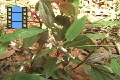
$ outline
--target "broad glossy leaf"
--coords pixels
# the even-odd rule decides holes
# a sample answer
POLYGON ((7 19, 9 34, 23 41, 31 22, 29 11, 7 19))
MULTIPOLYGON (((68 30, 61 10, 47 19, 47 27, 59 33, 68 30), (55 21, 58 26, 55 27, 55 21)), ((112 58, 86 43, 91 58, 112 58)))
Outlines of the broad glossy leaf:
POLYGON ((19 39, 30 37, 36 35, 45 31, 47 31, 45 29, 35 28, 30 28, 28 29, 21 29, 9 34, 6 34, 0 37, 0 41, 2 42, 6 42, 19 39))
POLYGON ((62 31, 61 29, 59 33, 61 40, 63 40, 65 39, 65 34, 68 28, 64 27, 63 26, 62 31))
POLYGON ((67 80, 72 80, 65 70, 59 68, 57 71, 58 75, 64 79, 67 80))
POLYGON ((120 21, 105 21, 101 22, 96 22, 91 25, 98 26, 112 26, 113 25, 120 24, 120 21))
POLYGON ((71 22, 70 23, 70 18, 67 16, 58 15, 58 17, 57 15, 54 19, 54 22, 57 23, 57 24, 68 28, 70 26, 71 22))
POLYGON ((74 47, 85 49, 95 50, 96 48, 96 47, 92 40, 86 36, 84 35, 78 35, 76 38, 71 41, 67 41, 69 42, 65 43, 65 46, 74 47), (90 47, 90 45, 91 45, 91 46, 90 47))
POLYGON ((91 73, 90 74, 93 78, 95 80, 119 80, 114 76, 112 75, 98 70, 94 68, 91 68, 91 73))
POLYGON ((63 41, 61 40, 65 39, 65 34, 68 28, 66 27, 62 27, 64 28, 60 29, 56 27, 55 27, 52 29, 53 35, 56 41, 63 41))
POLYGON ((33 74, 20 73, 16 73, 16 74, 11 75, 7 78, 4 80, 49 80, 41 76, 33 74))
POLYGON ((33 61, 46 55, 52 52, 56 47, 54 47, 50 49, 47 49, 43 51, 37 55, 35 56, 37 57, 33 58, 33 61))
POLYGON ((10 42, 4 42, 6 43, 1 43, 0 46, 0 58, 2 54, 3 54, 7 47, 9 43, 10 42))
POLYGON ((71 23, 69 17, 65 16, 64 16, 59 15, 55 17, 54 22, 57 23, 58 26, 55 26, 52 30, 52 31, 58 33, 56 34, 53 33, 56 40, 61 40, 65 39, 65 34, 71 23), (59 38, 58 39, 58 37, 59 37, 59 38))
POLYGON ((92 39, 102 39, 106 38, 106 36, 102 34, 86 34, 84 35, 92 39))
POLYGON ((55 57, 50 57, 52 58, 48 59, 44 66, 44 69, 43 73, 46 77, 47 78, 48 78, 54 73, 57 68, 58 64, 57 63, 57 58, 55 57))
POLYGON ((50 30, 52 30, 52 33, 56 41, 61 41, 61 38, 59 37, 60 29, 59 30, 56 26, 50 30))
POLYGON ((119 75, 120 75, 120 59, 114 58, 113 58, 110 63, 111 69, 112 67, 113 72, 119 75))
POLYGON ((86 16, 83 16, 82 18, 75 21, 68 29, 65 35, 65 36, 67 40, 67 41, 71 41, 72 40, 82 32, 87 20, 86 16))
POLYGON ((69 16, 72 16, 70 15, 74 16, 75 14, 75 9, 73 5, 69 2, 61 2, 59 6, 59 9, 65 14, 69 16))

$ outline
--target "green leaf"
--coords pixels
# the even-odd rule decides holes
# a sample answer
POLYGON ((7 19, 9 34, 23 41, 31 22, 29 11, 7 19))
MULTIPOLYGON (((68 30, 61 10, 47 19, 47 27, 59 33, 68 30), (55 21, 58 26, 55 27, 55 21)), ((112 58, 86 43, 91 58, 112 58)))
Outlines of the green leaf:
POLYGON ((102 66, 104 67, 112 73, 113 73, 113 71, 110 66, 104 65, 102 66))
POLYGON ((57 72, 55 72, 51 75, 54 80, 58 80, 59 78, 59 74, 58 76, 57 72))
POLYGON ((106 38, 106 36, 102 34, 83 34, 86 36, 92 39, 102 39, 106 38))
POLYGON ((116 38, 116 41, 120 42, 120 38, 116 38))
POLYGON ((60 30, 59 35, 61 39, 61 41, 65 39, 65 34, 68 28, 64 27, 60 30))
POLYGON ((24 40, 25 45, 24 43, 25 47, 29 47, 33 45, 33 43, 34 43, 40 39, 40 34, 36 35, 35 35, 24 39, 24 40))
POLYGON ((72 40, 74 41, 69 41, 63 45, 66 46, 73 47, 85 49, 95 50, 96 48, 96 47, 92 40, 86 36, 84 35, 79 35, 74 39, 72 40))
POLYGON ((52 52, 56 47, 52 47, 54 48, 48 49, 43 51, 37 55, 35 56, 37 57, 33 58, 33 61, 46 55, 52 52))
POLYGON ((57 71, 58 75, 64 79, 67 80, 72 80, 65 70, 59 68, 57 71))
POLYGON ((52 58, 48 59, 44 66, 44 69, 43 73, 46 77, 47 78, 48 78, 54 73, 57 68, 58 64, 57 63, 57 58, 55 57, 50 57, 52 58))
POLYGON ((48 32, 50 31, 46 31, 44 32, 40 35, 40 39, 36 42, 40 43, 38 44, 42 46, 47 42, 49 34, 48 32))
POLYGON ((91 25, 98 26, 112 26, 113 25, 120 24, 120 21, 105 21, 101 22, 96 22, 91 25))
POLYGON ((70 15, 74 16, 75 14, 75 9, 73 5, 69 2, 61 2, 59 6, 59 9, 65 14, 69 16, 72 16, 70 15))
POLYGON ((112 67, 113 72, 119 75, 120 75, 120 59, 114 58, 113 58, 110 63, 111 69, 112 67))
POLYGON ((55 17, 54 22, 58 24, 58 26, 55 26, 52 30, 53 34, 55 38, 55 39, 60 41, 64 39, 65 39, 65 34, 67 30, 71 24, 69 17, 65 16, 63 16, 59 15, 55 17), (57 34, 55 34, 56 31, 57 34), (61 25, 61 26, 60 27, 60 25, 61 25))
POLYGON ((2 42, 6 42, 19 39, 30 37, 36 35, 45 31, 47 31, 45 29, 35 28, 31 28, 27 29, 21 29, 12 33, 8 34, 6 34, 0 37, 0 41, 2 42))
POLYGON ((4 77, 4 75, 0 75, 0 80, 2 80, 4 77))
POLYGON ((98 70, 94 68, 91 68, 91 73, 90 74, 93 78, 95 80, 119 80, 114 76, 112 75, 98 70))
POLYGON ((1 43, 0 46, 0 58, 6 49, 9 43, 10 42, 4 42, 6 43, 1 43))
POLYGON ((71 59, 71 63, 72 62, 76 64, 78 64, 83 63, 79 60, 75 59, 71 59))
POLYGON ((41 76, 33 74, 20 73, 16 73, 16 74, 11 75, 7 78, 4 80, 22 80, 20 79, 25 80, 49 80, 41 76))
POLYGON ((77 9, 79 6, 79 0, 73 0, 73 4, 77 9))
POLYGON ((67 27, 68 28, 70 26, 71 22, 70 23, 70 18, 67 16, 65 16, 59 15, 55 17, 54 22, 58 24, 59 25, 64 26, 62 27, 67 27))
POLYGON ((52 29, 53 35, 56 41, 63 41, 61 40, 65 39, 65 34, 68 28, 66 27, 62 27, 64 28, 60 29, 56 27, 55 27, 52 29))
POLYGON ((72 24, 68 29, 65 35, 65 36, 67 40, 67 41, 71 41, 72 40, 82 32, 87 20, 86 16, 82 17, 81 19, 79 19, 72 24))

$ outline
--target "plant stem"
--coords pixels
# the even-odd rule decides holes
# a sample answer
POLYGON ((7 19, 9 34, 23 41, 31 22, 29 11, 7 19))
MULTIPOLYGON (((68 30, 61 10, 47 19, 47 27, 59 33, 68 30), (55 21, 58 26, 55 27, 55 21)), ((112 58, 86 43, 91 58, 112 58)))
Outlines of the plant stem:
POLYGON ((88 54, 86 58, 83 60, 85 61, 83 61, 75 67, 71 70, 73 70, 77 68, 84 63, 85 63, 88 58, 92 55, 94 51, 92 51, 92 52, 88 54))
MULTIPOLYGON (((103 46, 110 47, 114 47, 118 45, 82 45, 84 46, 80 46, 78 47, 83 47, 87 46, 92 47, 97 46, 102 47, 103 46)), ((119 45, 119 47, 120 47, 120 46, 119 45)))
POLYGON ((35 15, 39 22, 41 28, 42 25, 42 22, 41 22, 39 17, 35 11, 35 15))
POLYGON ((120 54, 118 47, 114 41, 112 42, 114 46, 115 44, 115 48, 118 55, 120 54))

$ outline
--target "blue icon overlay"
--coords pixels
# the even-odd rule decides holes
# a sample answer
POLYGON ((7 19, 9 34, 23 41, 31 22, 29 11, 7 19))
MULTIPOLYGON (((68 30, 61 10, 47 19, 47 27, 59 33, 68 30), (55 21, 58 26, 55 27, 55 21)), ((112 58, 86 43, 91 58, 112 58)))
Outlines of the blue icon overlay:
POLYGON ((7 28, 27 28, 27 7, 7 7, 7 28))

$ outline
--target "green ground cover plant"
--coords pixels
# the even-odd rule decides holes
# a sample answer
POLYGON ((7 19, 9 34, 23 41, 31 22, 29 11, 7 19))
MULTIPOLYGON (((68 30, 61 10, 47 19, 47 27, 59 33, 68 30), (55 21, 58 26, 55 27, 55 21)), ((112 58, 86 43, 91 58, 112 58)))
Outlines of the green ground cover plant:
MULTIPOLYGON (((111 28, 116 27, 120 28, 120 21, 97 21, 93 23, 88 23, 89 21, 87 17, 88 16, 84 16, 79 19, 77 19, 78 11, 79 5, 78 7, 79 1, 80 0, 39 0, 35 7, 36 11, 38 11, 40 16, 40 18, 37 15, 37 20, 41 18, 42 20, 41 24, 39 26, 41 27, 33 27, 26 29, 20 29, 12 33, 8 34, 2 34, 1 32, 0 40, 1 44, 0 45, 0 56, 2 56, 4 52, 8 47, 9 43, 14 40, 23 39, 24 43, 24 45, 22 45, 23 50, 28 48, 29 47, 34 43, 39 41, 40 43, 44 45, 47 41, 49 34, 50 31, 51 35, 55 38, 55 45, 54 45, 50 48, 46 48, 39 51, 35 57, 26 61, 24 65, 28 66, 28 64, 31 64, 37 61, 41 63, 38 64, 43 66, 38 68, 40 69, 34 68, 38 71, 33 71, 30 73, 26 73, 16 72, 8 76, 3 78, 3 80, 55 80, 72 80, 70 74, 75 72, 73 71, 80 66, 86 66, 90 69, 86 71, 92 78, 92 80, 120 80, 120 53, 118 49, 116 50, 118 51, 115 55, 110 52, 111 47, 115 49, 119 47, 115 44, 112 43, 119 43, 120 39, 119 35, 116 37, 108 35, 111 28), (74 49, 82 49, 88 53, 85 57, 84 60, 80 60, 78 57, 71 56, 71 51, 74 49), (61 15, 59 15, 55 16, 51 6, 51 2, 55 2, 58 6, 61 12, 61 15), (87 33, 85 30, 89 28, 98 27, 98 26, 102 29, 98 32, 94 33, 87 33), (104 48, 103 54, 102 58, 101 56, 99 57, 100 53, 99 50, 101 47, 104 48), (73 63, 77 66, 73 67, 68 64, 73 63), (44 24, 46 28, 44 30, 41 25, 42 24, 43 25, 44 24), (51 56, 52 53, 53 55, 55 51, 56 55, 57 56, 51 56), (100 42, 99 44, 95 42, 95 41, 99 40, 100 42), (58 60, 61 56, 62 60, 58 60), (54 25, 55 22, 58 25, 54 25), (41 40, 44 37, 48 37, 41 40), (108 30, 107 28, 108 26, 109 28, 108 30), (107 57, 104 55, 108 55, 107 57), (62 65, 62 67, 59 66, 62 65)), ((50 43, 52 44, 52 42, 48 42, 50 43)))

